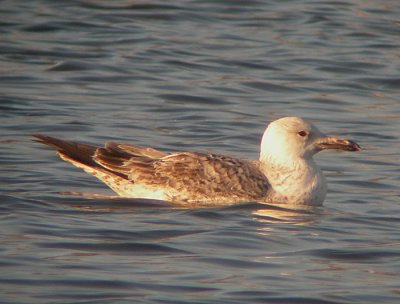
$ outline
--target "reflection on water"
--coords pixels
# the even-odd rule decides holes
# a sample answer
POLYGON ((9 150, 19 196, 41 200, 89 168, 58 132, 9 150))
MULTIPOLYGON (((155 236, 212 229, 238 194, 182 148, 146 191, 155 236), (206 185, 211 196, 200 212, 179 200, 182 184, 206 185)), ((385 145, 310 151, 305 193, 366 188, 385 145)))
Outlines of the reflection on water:
MULTIPOLYGON (((313 207, 309 207, 306 209, 296 209, 280 208, 275 206, 271 206, 267 207, 263 206, 261 208, 256 210, 252 211, 252 214, 255 215, 254 219, 262 223, 268 224, 272 224, 277 222, 282 223, 286 223, 296 225, 312 225, 317 219, 319 215, 318 212, 318 208, 313 207)), ((267 232, 270 228, 267 224, 266 228, 267 232)), ((264 228, 260 230, 264 231, 264 228)))
POLYGON ((265 203, 244 203, 227 206, 215 204, 189 203, 176 203, 158 200, 148 199, 122 198, 115 195, 110 195, 90 193, 72 192, 64 192, 60 195, 73 196, 70 198, 68 197, 66 201, 57 199, 57 204, 67 204, 71 207, 77 208, 81 210, 100 211, 111 211, 124 210, 127 212, 134 212, 135 209, 152 209, 156 210, 160 208, 176 210, 191 210, 196 209, 200 212, 206 212, 214 210, 219 210, 222 212, 240 211, 254 215, 253 219, 262 223, 268 224, 279 223, 288 223, 296 225, 308 225, 314 223, 317 219, 319 215, 319 207, 305 206, 289 206, 285 205, 281 206, 264 204, 265 203))
POLYGON ((22 1, 2 1, 0 28, 0 115, 1 119, 0 160, 0 232, 0 281, 1 301, 5 303, 305 303, 398 303, 400 291, 398 281, 400 232, 399 205, 399 94, 398 57, 400 45, 398 19, 400 7, 396 1, 207 1, 181 0, 168 3, 153 1, 22 1), (190 208, 154 201, 117 198, 97 180, 62 162, 46 148, 31 142, 30 133, 42 133, 95 144, 111 141, 121 141, 158 148, 167 152, 184 150, 222 153, 247 158, 257 158, 260 136, 268 122, 284 115, 296 115, 313 120, 325 132, 355 139, 366 149, 358 155, 321 153, 316 159, 327 175, 329 190, 324 207, 311 210, 296 210, 287 206, 272 206, 252 203, 229 206, 190 208))

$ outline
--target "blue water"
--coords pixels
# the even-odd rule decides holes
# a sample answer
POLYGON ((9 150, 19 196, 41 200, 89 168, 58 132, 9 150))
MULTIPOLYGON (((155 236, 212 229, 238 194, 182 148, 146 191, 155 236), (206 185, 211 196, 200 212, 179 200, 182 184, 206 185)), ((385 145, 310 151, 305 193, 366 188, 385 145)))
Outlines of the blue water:
POLYGON ((399 139, 400 119, 400 4, 396 1, 256 1, 106 1, 92 0, 70 1, 20 1, 2 1, 0 12, 0 298, 1 303, 332 303, 400 303, 400 143, 399 139), (195 151, 224 153, 247 158, 257 158, 260 137, 267 123, 285 115, 297 115, 311 120, 327 133, 355 139, 364 149, 362 153, 321 153, 316 159, 326 173, 330 190, 323 207, 311 210, 297 211, 250 202, 236 206, 193 209, 178 208, 159 202, 130 199, 109 199, 112 192, 97 180, 59 159, 50 148, 31 142, 30 133, 42 133, 99 145, 106 141, 121 141, 153 147, 166 151, 195 151))

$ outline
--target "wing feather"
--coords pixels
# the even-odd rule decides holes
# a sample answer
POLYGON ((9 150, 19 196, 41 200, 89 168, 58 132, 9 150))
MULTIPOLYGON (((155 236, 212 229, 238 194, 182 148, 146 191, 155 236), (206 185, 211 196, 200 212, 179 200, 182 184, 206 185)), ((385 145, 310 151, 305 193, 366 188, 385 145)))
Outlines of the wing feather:
POLYGON ((108 142, 105 144, 104 148, 98 148, 95 153, 93 158, 96 163, 114 172, 126 175, 130 179, 132 171, 142 172, 153 173, 154 169, 153 166, 154 160, 158 159, 158 157, 168 155, 160 151, 154 149, 131 145, 108 142))
POLYGON ((221 155, 184 152, 169 155, 162 158, 154 163, 155 172, 156 176, 161 177, 166 186, 177 191, 171 191, 171 193, 177 192, 191 201, 218 200, 234 199, 241 200, 259 200, 263 198, 269 190, 270 186, 266 177, 255 165, 247 161, 221 155))
MULTIPOLYGON (((62 151, 68 150, 68 154, 78 155, 78 153, 72 153, 71 149, 79 152, 88 150, 85 161, 119 176, 134 184, 153 189, 161 189, 167 193, 170 200, 181 201, 240 201, 263 200, 270 188, 267 178, 255 164, 250 161, 242 160, 222 155, 186 152, 167 154, 157 150, 133 145, 121 144, 110 142, 106 143, 104 147, 98 148, 91 146, 80 145, 78 150, 76 142, 67 144, 63 143, 62 151)), ((59 142, 52 142, 48 144, 60 147, 59 142)), ((39 139, 49 141, 46 137, 38 137, 39 139)))

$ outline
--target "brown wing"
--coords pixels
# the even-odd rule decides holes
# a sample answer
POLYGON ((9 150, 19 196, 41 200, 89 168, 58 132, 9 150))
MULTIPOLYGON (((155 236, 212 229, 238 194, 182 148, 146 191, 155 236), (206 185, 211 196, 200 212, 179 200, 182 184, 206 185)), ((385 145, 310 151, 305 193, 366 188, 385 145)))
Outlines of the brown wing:
POLYGON ((147 173, 153 176, 154 174, 154 161, 166 156, 167 154, 157 150, 133 145, 121 144, 109 142, 105 144, 104 148, 98 148, 95 153, 93 159, 96 163, 109 170, 124 175, 133 181, 136 181, 135 175, 141 175, 147 173))
POLYGON ((162 177, 164 182, 171 188, 175 189, 180 193, 186 193, 188 200, 200 201, 205 200, 228 200, 232 201, 243 200, 260 200, 265 196, 270 187, 266 176, 255 166, 251 163, 247 161, 221 155, 185 152, 170 155, 162 158, 154 163, 156 175, 162 177))
POLYGON ((226 200, 236 201, 241 200, 260 200, 265 196, 269 188, 268 180, 256 166, 249 162, 221 155, 184 152, 168 155, 153 149, 130 146, 124 146, 108 142, 105 147, 97 150, 94 159, 100 165, 114 172, 125 175, 135 183, 153 187, 161 187, 167 189, 170 194, 171 200, 191 201, 226 200))
POLYGON ((266 196, 270 186, 266 177, 257 166, 249 161, 242 160, 220 155, 184 152, 172 154, 167 154, 154 149, 125 144, 107 143, 102 149, 89 145, 61 140, 43 135, 34 135, 43 143, 55 147, 62 158, 85 170, 85 171, 98 177, 119 193, 120 188, 128 188, 130 183, 156 190, 161 189, 167 193, 170 200, 189 201, 210 201, 233 202, 238 201, 261 200, 266 196))

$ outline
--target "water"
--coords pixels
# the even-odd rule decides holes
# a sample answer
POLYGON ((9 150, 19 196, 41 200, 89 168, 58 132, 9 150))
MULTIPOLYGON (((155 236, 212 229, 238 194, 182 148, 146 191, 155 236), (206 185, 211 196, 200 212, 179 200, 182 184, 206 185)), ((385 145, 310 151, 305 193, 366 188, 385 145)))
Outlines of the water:
POLYGON ((0 10, 0 115, 1 119, 0 162, 1 201, 0 303, 363 303, 398 303, 400 299, 400 227, 399 206, 400 32, 398 1, 159 1, 22 1, 3 1, 0 10), (363 153, 323 153, 316 158, 328 177, 330 191, 323 207, 313 210, 297 211, 251 203, 228 207, 193 209, 175 208, 152 201, 98 198, 89 198, 78 193, 112 194, 100 182, 58 159, 49 148, 32 142, 29 134, 44 133, 96 144, 109 140, 120 140, 170 151, 186 150, 218 152, 250 158, 257 157, 259 140, 266 123, 284 115, 297 115, 313 120, 323 131, 355 139, 364 147, 363 153))

